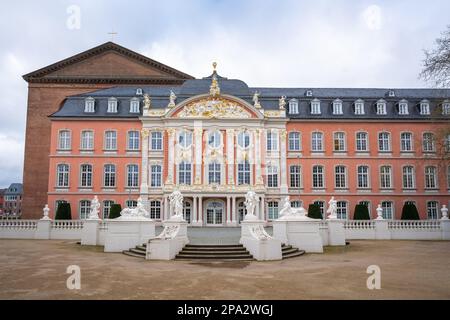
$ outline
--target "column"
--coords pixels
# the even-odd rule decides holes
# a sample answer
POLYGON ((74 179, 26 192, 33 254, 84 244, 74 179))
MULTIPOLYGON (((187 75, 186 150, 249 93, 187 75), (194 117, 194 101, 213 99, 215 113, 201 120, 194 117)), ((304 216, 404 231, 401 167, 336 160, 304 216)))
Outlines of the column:
POLYGON ((261 173, 261 143, 260 141, 261 131, 262 130, 258 129, 254 131, 255 149, 255 164, 256 184, 257 186, 261 186, 263 185, 263 181, 261 173))
POLYGON ((162 221, 167 220, 169 217, 169 205, 168 196, 164 196, 164 208, 161 218, 162 221))
POLYGON ((196 225, 197 223, 197 205, 198 197, 194 196, 193 199, 193 211, 191 217, 191 223, 192 225, 196 225))
POLYGON ((227 129, 226 131, 227 143, 227 156, 228 176, 228 185, 234 185, 235 183, 234 172, 235 158, 234 147, 235 149, 234 138, 234 129, 227 129))
POLYGON ((287 158, 286 143, 287 131, 283 129, 283 130, 280 131, 280 165, 281 185, 280 192, 285 194, 288 192, 287 181, 287 158))
POLYGON ((195 139, 194 137, 195 145, 195 171, 194 184, 197 185, 201 185, 202 167, 202 152, 203 142, 202 144, 203 131, 202 127, 201 122, 196 121, 194 124, 195 129, 194 130, 195 139))
POLYGON ((226 199, 226 207, 227 205, 226 214, 226 225, 231 225, 231 211, 230 204, 231 206, 230 196, 227 196, 226 199))
POLYGON ((174 182, 174 151, 175 129, 172 129, 172 128, 167 130, 169 139, 168 140, 168 169, 167 167, 168 174, 167 179, 165 184, 168 185, 172 185, 174 182))
POLYGON ((198 212, 198 220, 197 222, 199 226, 202 226, 203 224, 203 207, 202 209, 203 205, 203 200, 202 196, 199 197, 198 212))
POLYGON ((265 206, 265 197, 264 194, 261 198, 260 204, 261 220, 267 221, 265 206))
POLYGON ((232 196, 232 224, 236 226, 238 225, 237 214, 236 200, 236 196, 232 196))
MULTIPOLYGON (((261 220, 260 211, 260 207, 259 202, 257 206, 256 204, 255 213, 256 217, 260 220, 261 220)), ((259 196, 258 199, 260 199, 259 196)))
MULTIPOLYGON (((149 136, 149 130, 147 129, 142 129, 141 132, 141 138, 142 136, 141 143, 141 181, 140 190, 141 196, 143 195, 147 195, 148 193, 148 177, 149 173, 148 164, 148 158, 149 136)), ((144 198, 147 199, 147 197, 144 198)))

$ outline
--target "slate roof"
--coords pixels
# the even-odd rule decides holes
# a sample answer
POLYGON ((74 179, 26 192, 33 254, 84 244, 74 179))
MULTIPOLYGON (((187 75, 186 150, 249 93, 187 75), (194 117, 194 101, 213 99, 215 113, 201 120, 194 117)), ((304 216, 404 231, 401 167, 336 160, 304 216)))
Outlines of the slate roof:
MULTIPOLYGON (((276 88, 250 87, 241 80, 224 78, 215 73, 222 93, 236 96, 252 104, 252 98, 255 91, 260 93, 259 99, 262 106, 265 110, 278 110, 278 99, 282 96, 286 96, 286 102, 294 98, 298 100, 299 108, 299 113, 286 116, 295 119, 425 119, 430 116, 420 115, 418 105, 423 99, 429 100, 431 114, 445 100, 450 99, 450 89, 403 89, 381 88, 276 88), (354 115, 353 103, 358 99, 363 99, 365 104, 365 115, 354 115), (321 101, 321 115, 314 115, 310 113, 310 101, 316 98, 321 101), (343 115, 332 115, 332 101, 341 98, 343 106, 343 115), (408 100, 409 115, 399 115, 396 106, 401 99, 408 100), (377 115, 375 105, 379 99, 384 99, 387 103, 387 115, 377 115), (389 97, 388 92, 393 89, 396 97, 389 97), (312 96, 307 96, 306 91, 311 91, 312 96)), ((177 97, 176 103, 179 103, 193 96, 208 93, 213 75, 200 79, 189 79, 179 86, 170 85, 150 86, 120 86, 68 97, 59 111, 51 115, 52 118, 64 117, 111 118, 136 118, 140 115, 129 112, 131 98, 136 97, 141 100, 141 114, 143 96, 136 95, 136 89, 141 88, 143 92, 149 94, 152 100, 152 109, 165 108, 169 101, 170 90, 173 90, 177 97), (118 113, 107 113, 107 102, 110 97, 118 98, 118 113), (84 113, 85 98, 93 97, 95 101, 95 113, 84 113)))
POLYGON ((4 193, 5 196, 10 195, 19 195, 23 193, 23 185, 20 183, 12 183, 4 193))

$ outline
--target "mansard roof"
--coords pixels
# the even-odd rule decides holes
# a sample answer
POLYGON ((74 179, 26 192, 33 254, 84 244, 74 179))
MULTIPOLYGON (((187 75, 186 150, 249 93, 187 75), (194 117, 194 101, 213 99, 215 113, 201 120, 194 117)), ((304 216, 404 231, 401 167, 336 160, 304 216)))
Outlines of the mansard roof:
POLYGON ((426 98, 430 103, 431 114, 445 100, 450 99, 450 89, 399 89, 377 88, 274 88, 250 87, 242 80, 224 78, 213 72, 211 76, 200 79, 190 79, 179 85, 141 86, 120 86, 68 97, 60 110, 52 115, 52 117, 114 117, 137 118, 139 114, 129 113, 129 105, 131 98, 138 97, 142 102, 143 96, 136 95, 136 89, 140 88, 152 98, 152 108, 157 109, 165 108, 169 102, 169 96, 171 89, 177 97, 176 103, 180 104, 187 99, 208 93, 211 83, 211 79, 215 75, 218 81, 221 93, 237 97, 253 105, 252 97, 256 90, 260 93, 259 100, 264 110, 279 110, 279 97, 286 96, 287 101, 294 98, 298 100, 298 114, 287 114, 287 117, 294 119, 363 119, 427 119, 428 115, 420 115, 417 105, 426 98), (118 100, 118 113, 111 114, 106 112, 107 106, 107 99, 115 96, 118 100), (409 102, 409 115, 399 115, 396 108, 396 104, 404 98, 409 102), (84 113, 84 102, 87 97, 93 97, 96 101, 95 113, 84 113), (387 104, 387 115, 376 115, 375 103, 382 98, 387 104), (365 115, 354 115, 353 104, 357 99, 362 99, 364 103, 365 115), (321 101, 321 114, 310 114, 310 103, 314 98, 321 101), (343 114, 338 115, 332 114, 332 102, 336 99, 342 100, 343 114), (396 97, 389 97, 388 92, 393 89, 396 97), (312 96, 306 96, 306 91, 312 91, 312 96))
POLYGON ((13 183, 6 189, 5 190, 4 195, 18 195, 23 193, 23 184, 21 183, 13 183))

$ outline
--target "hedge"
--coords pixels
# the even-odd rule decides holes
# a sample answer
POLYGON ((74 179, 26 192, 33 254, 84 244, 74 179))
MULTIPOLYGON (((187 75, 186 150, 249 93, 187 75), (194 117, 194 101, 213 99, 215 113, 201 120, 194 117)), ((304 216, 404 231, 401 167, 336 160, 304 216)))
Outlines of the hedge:
POLYGON ((354 216, 354 220, 370 220, 369 210, 368 209, 367 205, 361 204, 357 204, 355 207, 354 216))
POLYGON ((117 218, 121 216, 120 212, 122 211, 121 205, 119 204, 112 204, 110 210, 109 217, 107 218, 112 219, 113 219, 117 218))
POLYGON ((308 217, 310 218, 317 219, 321 219, 323 218, 321 213, 319 205, 315 204, 310 204, 308 208, 308 217))
POLYGON ((410 204, 405 203, 402 210, 401 220, 420 220, 419 214, 415 204, 409 203, 410 204))
POLYGON ((71 220, 71 208, 70 203, 59 203, 57 209, 55 216, 55 220, 71 220))

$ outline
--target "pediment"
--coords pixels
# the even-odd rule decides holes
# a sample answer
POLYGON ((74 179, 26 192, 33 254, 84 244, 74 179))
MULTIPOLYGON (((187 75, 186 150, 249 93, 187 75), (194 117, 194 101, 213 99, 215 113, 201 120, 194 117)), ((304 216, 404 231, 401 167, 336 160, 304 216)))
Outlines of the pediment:
POLYGON ((102 45, 66 59, 23 76, 25 80, 31 82, 87 82, 140 83, 144 82, 153 83, 181 83, 188 79, 194 79, 191 76, 144 56, 125 48, 111 42, 102 45))

